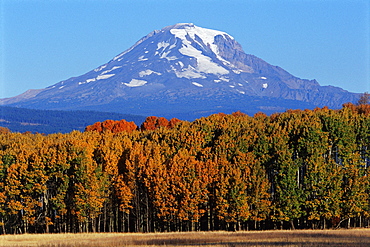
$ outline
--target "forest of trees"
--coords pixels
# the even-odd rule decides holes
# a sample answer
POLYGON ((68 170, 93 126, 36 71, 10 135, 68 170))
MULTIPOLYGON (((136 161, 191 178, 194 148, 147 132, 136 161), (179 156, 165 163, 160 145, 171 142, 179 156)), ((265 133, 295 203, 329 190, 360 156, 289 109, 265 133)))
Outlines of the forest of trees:
POLYGON ((139 129, 132 122, 120 121, 107 121, 88 126, 85 132, 74 131, 66 134, 49 134, 14 133, 4 130, 0 131, 0 234, 46 232, 52 233, 69 232, 142 232, 165 231, 234 230, 357 227, 370 226, 370 178, 368 174, 370 163, 370 104, 355 105, 347 103, 339 111, 321 107, 314 110, 292 110, 268 116, 260 112, 252 117, 239 112, 228 115, 216 114, 190 122, 149 116, 139 129))

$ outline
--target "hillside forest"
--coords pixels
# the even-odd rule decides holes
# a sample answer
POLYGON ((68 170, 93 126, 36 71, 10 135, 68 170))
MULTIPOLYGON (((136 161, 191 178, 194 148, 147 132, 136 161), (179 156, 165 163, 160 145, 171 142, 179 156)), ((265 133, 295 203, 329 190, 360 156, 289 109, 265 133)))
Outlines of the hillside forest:
POLYGON ((0 132, 0 234, 26 233, 99 232, 145 232, 217 230, 300 229, 319 229, 343 227, 368 227, 370 223, 370 122, 370 104, 346 104, 337 111, 325 107, 312 110, 290 110, 268 116, 259 112, 252 117, 239 112, 228 115, 219 113, 190 122, 176 119, 169 120, 158 117, 149 117, 139 128, 132 122, 107 120, 88 126, 84 132, 77 131, 47 135, 27 133, 13 133, 2 127, 0 132))

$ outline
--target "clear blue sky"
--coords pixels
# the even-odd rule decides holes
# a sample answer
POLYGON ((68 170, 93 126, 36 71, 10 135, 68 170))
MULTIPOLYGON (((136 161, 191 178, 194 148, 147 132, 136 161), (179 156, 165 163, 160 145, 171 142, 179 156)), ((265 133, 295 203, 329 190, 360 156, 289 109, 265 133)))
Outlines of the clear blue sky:
POLYGON ((155 1, 145 0, 120 1, 106 0, 0 0, 0 64, 0 98, 15 96, 29 89, 44 88, 65 79, 83 74, 108 61, 131 46, 138 40, 153 30, 178 23, 191 22, 198 26, 224 31, 233 36, 242 46, 246 53, 256 55, 271 64, 279 66, 298 77, 306 79, 315 79, 322 85, 338 86, 353 92, 361 92, 370 91, 370 69, 369 52, 370 0, 364 0, 301 0, 282 1, 262 0, 251 1, 245 0, 205 0, 201 1, 187 0, 159 0, 155 1))

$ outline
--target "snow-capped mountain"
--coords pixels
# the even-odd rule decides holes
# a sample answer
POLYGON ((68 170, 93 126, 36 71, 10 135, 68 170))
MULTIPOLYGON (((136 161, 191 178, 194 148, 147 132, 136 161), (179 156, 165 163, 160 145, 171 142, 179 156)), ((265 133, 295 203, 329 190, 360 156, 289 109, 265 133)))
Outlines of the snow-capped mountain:
POLYGON ((306 80, 295 77, 279 67, 271 65, 261 59, 245 53, 239 43, 231 36, 224 32, 198 27, 193 24, 185 23, 166 27, 152 32, 138 41, 132 47, 115 57, 107 63, 80 76, 67 79, 44 89, 36 90, 30 90, 18 96, 0 100, 0 104, 21 107, 41 109, 77 109, 107 111, 146 115, 156 115, 185 118, 189 119, 217 112, 223 112, 227 113, 239 110, 250 114, 259 111, 271 112, 282 111, 288 108, 312 108, 318 106, 340 107, 342 103, 357 101, 358 95, 346 91, 339 88, 329 86, 325 87, 321 86, 314 80, 306 80))

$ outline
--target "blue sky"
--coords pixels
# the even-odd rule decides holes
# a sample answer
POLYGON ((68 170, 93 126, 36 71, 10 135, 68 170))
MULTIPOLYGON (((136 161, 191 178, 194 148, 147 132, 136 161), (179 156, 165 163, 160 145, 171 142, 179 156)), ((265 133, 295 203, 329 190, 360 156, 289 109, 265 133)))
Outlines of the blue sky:
POLYGON ((0 98, 15 96, 29 89, 43 88, 74 76, 79 76, 105 63, 134 44, 138 40, 153 30, 178 23, 191 22, 198 26, 227 32, 241 44, 245 52, 261 58, 271 64, 281 67, 296 76, 305 79, 316 79, 320 84, 337 86, 353 92, 361 92, 370 91, 370 30, 370 0, 325 0, 280 1, 266 0, 253 1, 243 0, 230 0, 226 1, 208 0, 199 1, 191 0, 156 0, 119 1, 107 0, 0 0, 0 98))

